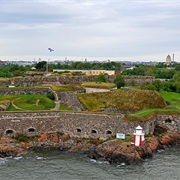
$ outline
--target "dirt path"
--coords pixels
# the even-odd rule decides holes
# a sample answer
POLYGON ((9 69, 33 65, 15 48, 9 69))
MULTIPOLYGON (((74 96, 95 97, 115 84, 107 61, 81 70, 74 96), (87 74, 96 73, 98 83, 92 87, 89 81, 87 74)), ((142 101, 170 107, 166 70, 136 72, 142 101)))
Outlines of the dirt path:
POLYGON ((12 101, 11 102, 12 106, 16 109, 21 110, 23 109, 18 107, 14 104, 14 100, 12 101))
POLYGON ((52 109, 50 110, 58 110, 60 106, 60 101, 55 101, 55 107, 52 109))
POLYGON ((37 107, 40 100, 38 99, 37 98, 36 105, 37 107))

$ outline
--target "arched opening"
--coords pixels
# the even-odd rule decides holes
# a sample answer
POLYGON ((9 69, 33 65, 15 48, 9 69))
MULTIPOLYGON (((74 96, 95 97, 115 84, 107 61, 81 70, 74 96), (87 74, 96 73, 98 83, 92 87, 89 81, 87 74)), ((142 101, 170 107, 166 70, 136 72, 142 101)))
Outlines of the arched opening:
POLYGON ((91 132, 92 134, 96 134, 98 132, 96 130, 92 130, 91 132))
POLYGON ((31 132, 35 132, 35 128, 29 128, 28 131, 31 132))
POLYGON ((10 129, 6 131, 6 134, 13 134, 14 132, 14 131, 10 129))
POLYGON ((81 133, 83 131, 79 128, 77 128, 77 133, 81 133))
POLYGON ((167 120, 166 118, 165 123, 172 123, 172 120, 168 119, 167 120))
POLYGON ((105 133, 108 134, 112 134, 112 131, 109 130, 105 133))

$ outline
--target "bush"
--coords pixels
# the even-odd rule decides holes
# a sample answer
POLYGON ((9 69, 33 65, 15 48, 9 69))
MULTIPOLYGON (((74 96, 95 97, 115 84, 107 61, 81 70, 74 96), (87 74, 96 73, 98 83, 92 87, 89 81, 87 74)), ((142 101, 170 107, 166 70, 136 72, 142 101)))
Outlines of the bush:
POLYGON ((102 74, 98 75, 98 76, 95 80, 95 82, 107 82, 106 78, 104 74, 102 74))
POLYGON ((39 136, 33 136, 29 137, 25 135, 21 134, 17 134, 14 139, 18 141, 19 142, 24 142, 29 143, 27 142, 33 141, 39 138, 39 136))
POLYGON ((156 87, 152 84, 150 82, 150 84, 143 86, 142 89, 149 90, 156 90, 156 87))
POLYGON ((132 80, 131 83, 132 86, 135 86, 136 85, 136 81, 134 80, 132 80))
POLYGON ((54 94, 50 92, 48 92, 47 95, 48 98, 52 100, 55 100, 54 94))
POLYGON ((124 78, 121 74, 117 74, 114 80, 114 82, 117 86, 117 88, 121 88, 121 87, 125 86, 125 82, 124 78))

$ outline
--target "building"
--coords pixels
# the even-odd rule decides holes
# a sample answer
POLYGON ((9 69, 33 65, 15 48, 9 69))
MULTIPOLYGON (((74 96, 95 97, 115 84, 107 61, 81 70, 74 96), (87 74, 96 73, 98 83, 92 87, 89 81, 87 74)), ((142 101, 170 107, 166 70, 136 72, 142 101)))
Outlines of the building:
POLYGON ((61 72, 68 71, 72 73, 73 72, 81 72, 86 75, 88 76, 93 75, 107 74, 108 75, 115 75, 120 73, 120 70, 72 70, 58 69, 53 69, 53 72, 61 72))
POLYGON ((166 59, 166 63, 169 64, 171 63, 171 56, 169 54, 166 59))

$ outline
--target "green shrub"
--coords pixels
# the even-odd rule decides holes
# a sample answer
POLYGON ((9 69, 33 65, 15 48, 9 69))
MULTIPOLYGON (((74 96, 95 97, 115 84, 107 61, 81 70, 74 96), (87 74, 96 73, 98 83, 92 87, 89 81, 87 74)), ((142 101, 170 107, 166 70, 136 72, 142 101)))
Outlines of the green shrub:
POLYGON ((121 88, 121 87, 125 86, 125 82, 124 78, 121 74, 117 74, 114 80, 114 82, 117 86, 117 88, 121 88))
POLYGON ((55 100, 54 94, 50 92, 48 92, 47 95, 48 98, 52 100, 55 100))
POLYGON ((19 142, 26 142, 27 143, 38 139, 40 137, 38 136, 31 136, 29 137, 25 135, 21 134, 18 134, 13 138, 19 142))

